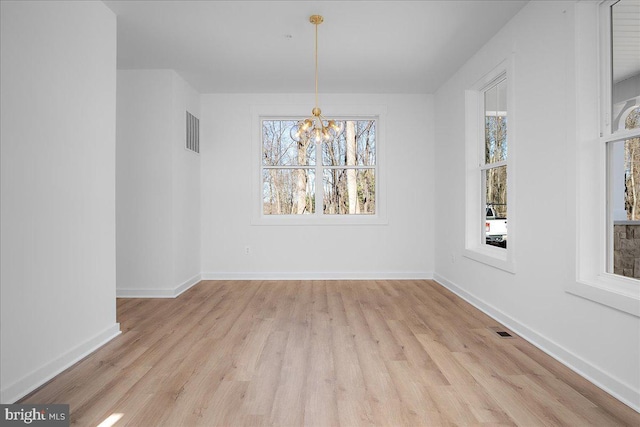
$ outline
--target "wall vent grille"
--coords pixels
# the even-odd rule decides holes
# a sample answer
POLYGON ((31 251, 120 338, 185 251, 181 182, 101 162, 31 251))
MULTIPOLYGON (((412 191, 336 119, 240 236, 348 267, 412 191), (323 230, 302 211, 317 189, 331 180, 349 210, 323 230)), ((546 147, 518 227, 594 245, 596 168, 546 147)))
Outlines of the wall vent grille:
POLYGON ((187 111, 186 114, 186 144, 185 148, 196 153, 199 153, 199 119, 187 111))

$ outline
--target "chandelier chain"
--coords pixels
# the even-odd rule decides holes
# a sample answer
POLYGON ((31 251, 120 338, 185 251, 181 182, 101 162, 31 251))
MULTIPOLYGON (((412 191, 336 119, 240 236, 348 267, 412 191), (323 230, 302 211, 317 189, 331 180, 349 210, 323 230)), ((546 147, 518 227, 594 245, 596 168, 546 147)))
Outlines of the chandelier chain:
POLYGON ((318 107, 318 28, 319 22, 316 22, 315 25, 315 107, 318 107))

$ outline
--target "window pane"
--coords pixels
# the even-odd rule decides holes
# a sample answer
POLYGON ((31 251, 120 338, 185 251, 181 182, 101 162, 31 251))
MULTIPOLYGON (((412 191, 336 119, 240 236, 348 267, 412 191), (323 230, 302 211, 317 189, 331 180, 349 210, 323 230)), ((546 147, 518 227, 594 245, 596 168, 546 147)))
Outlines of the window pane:
POLYGON ((266 166, 294 166, 315 165, 315 145, 308 141, 295 142, 290 135, 291 130, 296 124, 297 120, 263 120, 262 125, 262 133, 263 149, 262 164, 266 166))
POLYGON ((507 248, 507 166, 501 166, 499 167, 491 168, 484 171, 485 175, 485 199, 486 205, 485 228, 485 238, 486 244, 507 248))
POLYGON ((625 118, 624 123, 625 121, 625 129, 629 130, 636 129, 640 128, 640 106, 634 106, 629 112, 625 118))
POLYGON ((365 169, 324 169, 323 175, 323 185, 324 191, 323 210, 324 214, 375 214, 375 170, 371 168, 365 169))
POLYGON ((280 215, 303 214, 315 213, 315 172, 311 169, 294 168, 290 169, 280 169, 268 168, 263 170, 263 214, 268 215, 280 215))
POLYGON ((506 80, 502 80, 485 92, 484 97, 485 123, 485 163, 488 164, 507 160, 507 91, 506 80))
POLYGON ((340 137, 333 141, 323 144, 323 165, 332 166, 349 166, 353 165, 362 166, 370 166, 375 165, 376 135, 376 124, 375 120, 349 120, 344 122, 344 130, 340 137))
POLYGON ((640 3, 636 0, 620 0, 611 7, 612 39, 611 49, 612 53, 612 131, 625 129, 625 118, 631 108, 640 105, 640 54, 640 32, 638 32, 638 23, 640 19, 640 3))
MULTIPOLYGON (((613 239, 613 247, 612 262, 609 263, 608 272, 629 277, 640 278, 640 138, 631 138, 623 141, 617 141, 609 143, 609 188, 610 198, 609 214, 612 219, 613 229, 610 235, 613 239)), ((628 120, 628 128, 633 128, 637 123, 638 115, 628 120)))

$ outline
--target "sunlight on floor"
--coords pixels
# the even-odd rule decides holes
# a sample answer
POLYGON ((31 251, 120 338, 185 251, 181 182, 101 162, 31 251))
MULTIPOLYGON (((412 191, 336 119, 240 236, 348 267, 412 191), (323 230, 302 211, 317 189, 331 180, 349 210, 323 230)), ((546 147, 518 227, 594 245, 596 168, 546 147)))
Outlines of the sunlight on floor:
POLYGON ((123 413, 113 413, 98 425, 97 427, 111 427, 115 425, 124 415, 123 413))

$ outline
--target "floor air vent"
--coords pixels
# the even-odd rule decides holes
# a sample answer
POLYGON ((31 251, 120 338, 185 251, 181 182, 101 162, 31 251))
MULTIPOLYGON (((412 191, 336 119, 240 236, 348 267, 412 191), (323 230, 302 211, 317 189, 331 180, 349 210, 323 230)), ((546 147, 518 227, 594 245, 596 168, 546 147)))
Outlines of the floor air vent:
POLYGON ((514 338, 514 336, 510 333, 505 330, 501 327, 490 327, 488 328, 502 338, 514 338))

